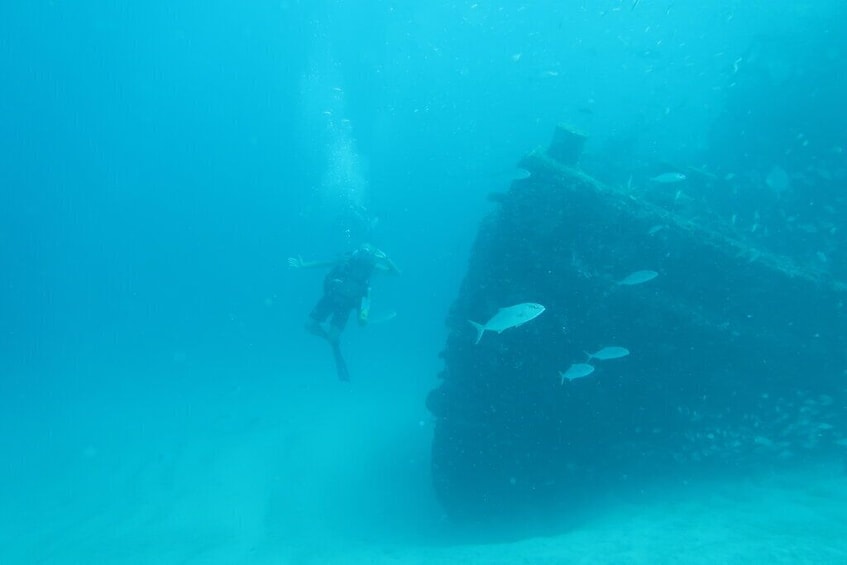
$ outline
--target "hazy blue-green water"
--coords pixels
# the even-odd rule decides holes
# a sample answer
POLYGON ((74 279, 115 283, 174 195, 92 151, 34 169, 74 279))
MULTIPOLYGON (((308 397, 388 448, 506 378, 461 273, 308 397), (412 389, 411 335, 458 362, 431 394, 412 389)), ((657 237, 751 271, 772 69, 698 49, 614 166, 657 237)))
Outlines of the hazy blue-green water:
MULTIPOLYGON (((444 516, 431 490, 428 465, 432 422, 423 400, 436 383, 446 312, 456 295, 480 219, 493 207, 486 195, 507 188, 519 158, 548 141, 556 123, 570 123, 590 135, 582 167, 606 183, 662 191, 648 180, 679 167, 694 167, 721 181, 717 190, 667 196, 693 213, 719 219, 763 246, 845 281, 847 148, 845 6, 838 2, 673 1, 473 2, 284 1, 151 3, 6 1, 0 14, 0 563, 157 563, 494 562, 653 562, 664 560, 835 562, 844 558, 845 480, 841 468, 823 466, 750 486, 676 485, 626 501, 599 500, 587 516, 567 519, 560 546, 551 538, 532 546, 533 531, 466 532, 444 516), (326 344, 303 331, 303 323, 321 291, 323 273, 287 269, 286 257, 330 258, 365 241, 375 243, 395 260, 403 275, 373 279, 373 317, 397 317, 361 330, 352 322, 341 339, 353 382, 338 383, 326 344), (472 543, 525 540, 495 549, 472 543)), ((847 354, 833 351, 833 366, 847 371, 847 354)))

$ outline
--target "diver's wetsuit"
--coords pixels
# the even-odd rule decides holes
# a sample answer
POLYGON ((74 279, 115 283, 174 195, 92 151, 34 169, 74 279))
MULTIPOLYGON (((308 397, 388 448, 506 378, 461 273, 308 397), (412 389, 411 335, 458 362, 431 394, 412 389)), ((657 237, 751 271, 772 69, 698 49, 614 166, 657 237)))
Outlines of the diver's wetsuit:
POLYGON ((369 279, 374 269, 374 263, 370 258, 358 257, 355 252, 351 257, 335 266, 327 275, 324 280, 324 291, 323 295, 309 315, 315 322, 322 323, 331 317, 330 323, 339 333, 345 327, 351 311, 359 307, 363 298, 368 295, 369 287, 369 279))
POLYGON ((362 301, 369 295, 369 279, 375 268, 376 260, 372 253, 358 250, 333 268, 324 279, 324 294, 309 314, 316 328, 320 328, 320 324, 330 318, 331 331, 325 333, 319 329, 320 335, 326 338, 332 347, 340 380, 349 380, 346 364, 341 354, 338 337, 345 326, 351 311, 360 308, 362 301))

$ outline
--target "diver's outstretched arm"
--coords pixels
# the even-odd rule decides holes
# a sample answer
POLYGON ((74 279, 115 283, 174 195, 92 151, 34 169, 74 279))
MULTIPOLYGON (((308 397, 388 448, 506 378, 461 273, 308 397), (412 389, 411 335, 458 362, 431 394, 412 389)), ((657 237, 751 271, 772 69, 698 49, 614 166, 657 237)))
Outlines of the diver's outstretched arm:
POLYGON ((377 263, 377 269, 387 273, 391 273, 399 275, 401 272, 394 262, 387 256, 379 257, 379 261, 377 263))
POLYGON ((289 268, 296 269, 323 268, 330 267, 336 265, 339 261, 305 261, 299 255, 295 257, 289 257, 287 261, 289 268))

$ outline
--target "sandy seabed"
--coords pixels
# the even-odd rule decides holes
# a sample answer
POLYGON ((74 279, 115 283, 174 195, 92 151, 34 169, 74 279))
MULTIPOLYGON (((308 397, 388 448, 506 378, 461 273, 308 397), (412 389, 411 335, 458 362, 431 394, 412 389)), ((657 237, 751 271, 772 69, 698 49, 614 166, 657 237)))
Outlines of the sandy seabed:
POLYGON ((428 459, 431 423, 418 395, 387 386, 365 385, 342 387, 330 382, 273 391, 232 382, 187 411, 178 399, 157 408, 157 423, 121 430, 121 418, 67 450, 41 458, 16 452, 0 496, 0 564, 331 564, 363 564, 754 563, 847 563, 847 476, 839 465, 813 464, 751 478, 676 483, 612 500, 607 497, 557 534, 504 541, 463 538, 440 512, 429 486, 428 459))

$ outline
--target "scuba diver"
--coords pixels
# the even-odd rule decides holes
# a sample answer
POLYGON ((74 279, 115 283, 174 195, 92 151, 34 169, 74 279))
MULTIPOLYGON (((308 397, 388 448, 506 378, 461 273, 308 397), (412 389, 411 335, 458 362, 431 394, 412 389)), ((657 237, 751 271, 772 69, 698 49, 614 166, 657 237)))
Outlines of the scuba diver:
POLYGON ((399 274, 399 270, 385 253, 367 243, 333 261, 323 261, 307 262, 300 257, 289 257, 288 266, 295 269, 332 267, 324 279, 323 294, 312 310, 306 324, 307 331, 325 339, 332 348, 339 378, 345 381, 350 380, 346 364, 341 354, 339 342, 340 335, 346 324, 350 314, 354 309, 358 309, 358 321, 361 326, 367 325, 370 305, 370 276, 377 271, 399 274), (322 325, 329 319, 328 329, 322 325))

